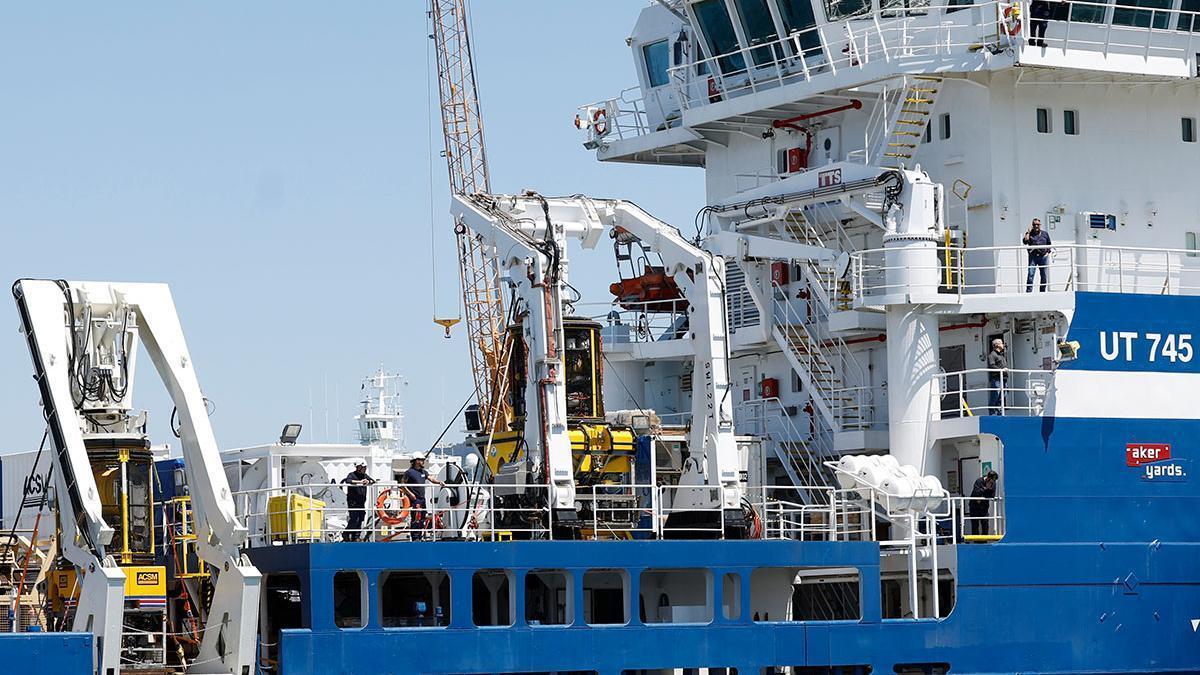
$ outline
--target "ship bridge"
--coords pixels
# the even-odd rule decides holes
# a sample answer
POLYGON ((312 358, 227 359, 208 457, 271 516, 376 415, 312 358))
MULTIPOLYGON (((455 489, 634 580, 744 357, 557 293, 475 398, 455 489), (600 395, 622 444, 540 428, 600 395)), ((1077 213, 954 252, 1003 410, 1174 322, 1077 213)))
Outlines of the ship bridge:
POLYGON ((1034 19, 1030 2, 952 0, 946 4, 915 0, 676 0, 645 9, 630 40, 639 82, 619 95, 583 106, 576 123, 588 131, 587 147, 595 149, 600 160, 703 166, 709 144, 725 145, 727 134, 753 133, 856 100, 868 104, 881 97, 877 83, 904 75, 949 75, 1023 67, 1069 70, 1076 79, 1129 76, 1170 81, 1196 76, 1200 4, 1195 0, 1123 0, 1119 3, 1079 1, 1053 3, 1049 20, 1034 19), (1045 39, 1029 39, 1034 25, 1045 23, 1045 39))

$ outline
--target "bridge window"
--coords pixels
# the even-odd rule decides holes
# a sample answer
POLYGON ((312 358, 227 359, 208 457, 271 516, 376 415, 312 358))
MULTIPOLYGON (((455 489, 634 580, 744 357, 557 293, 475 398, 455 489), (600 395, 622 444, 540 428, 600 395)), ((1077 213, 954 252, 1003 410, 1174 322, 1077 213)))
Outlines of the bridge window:
MULTIPOLYGON (((765 0, 737 0, 736 4, 743 31, 751 46, 764 45, 777 42, 779 36, 773 18, 765 0)), ((765 46, 756 48, 751 52, 754 62, 760 65, 769 64, 781 58, 782 54, 775 53, 778 46, 765 46)))
POLYGON ((384 571, 380 581, 380 605, 381 623, 384 628, 405 627, 425 627, 446 626, 450 623, 451 587, 450 576, 441 570, 418 571, 384 571))
POLYGON ((1078 124, 1078 113, 1074 110, 1063 110, 1063 132, 1067 135, 1079 135, 1078 124))
MULTIPOLYGON (((1107 8, 1105 5, 1110 3, 1103 0, 1096 0, 1096 4, 1080 4, 1072 3, 1070 10, 1070 19, 1072 22, 1095 23, 1104 23, 1106 19, 1107 8)), ((1122 0, 1121 4, 1130 4, 1122 0)))
POLYGON ((844 19, 869 13, 871 9, 871 4, 869 0, 824 0, 826 16, 828 21, 838 21, 844 19))
POLYGON ((526 623, 533 626, 542 625, 567 625, 573 621, 572 603, 573 599, 573 591, 569 573, 559 570, 533 570, 526 575, 525 588, 525 617, 526 623))
POLYGON ((511 626, 514 622, 511 574, 503 570, 480 570, 473 575, 472 592, 473 620, 476 626, 511 626))
POLYGON ((820 36, 816 29, 816 20, 811 2, 807 0, 778 0, 785 32, 790 35, 795 34, 794 39, 798 41, 805 57, 815 55, 821 51, 821 45, 820 36))
POLYGON ((739 46, 735 31, 723 0, 701 0, 691 6, 699 24, 706 45, 711 56, 721 56, 718 62, 723 73, 729 73, 746 69, 744 58, 737 52, 739 46))
POLYGON ((588 570, 584 576, 584 615, 586 623, 592 625, 615 624, 624 624, 629 622, 627 583, 627 573, 622 570, 588 570))
POLYGON ((1166 29, 1171 15, 1172 0, 1122 0, 1118 7, 1113 8, 1112 24, 1144 28, 1166 29), (1131 9, 1130 7, 1144 7, 1148 9, 1131 9))
POLYGON ((951 138, 951 119, 949 113, 945 113, 940 116, 940 138, 943 140, 947 140, 951 138))
POLYGON ((340 628, 360 628, 366 625, 368 600, 365 579, 362 572, 345 570, 335 573, 333 580, 334 624, 340 628))
POLYGON ((1195 32, 1200 31, 1200 0, 1182 0, 1181 7, 1181 11, 1176 26, 1177 30, 1191 32, 1195 32))
POLYGON ((1183 117, 1181 120, 1181 128, 1182 140, 1188 143, 1192 143, 1196 142, 1196 124, 1195 118, 1189 117, 1183 117))
POLYGON ((1036 128, 1038 133, 1046 134, 1051 133, 1051 118, 1049 109, 1045 108, 1036 108, 1036 128))
POLYGON ((666 85, 669 81, 668 70, 670 66, 668 40, 664 39, 642 47, 642 52, 649 87, 654 88, 666 85))
POLYGON ((881 0, 880 5, 880 16, 893 17, 903 15, 912 16, 928 14, 929 0, 881 0))

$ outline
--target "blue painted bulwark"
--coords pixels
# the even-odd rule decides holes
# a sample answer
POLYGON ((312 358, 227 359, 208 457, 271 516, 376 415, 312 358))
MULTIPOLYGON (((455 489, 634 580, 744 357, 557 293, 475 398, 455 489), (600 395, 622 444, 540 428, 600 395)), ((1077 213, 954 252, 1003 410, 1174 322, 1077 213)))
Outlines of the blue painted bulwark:
POLYGON ((20 673, 25 672, 49 675, 84 675, 92 672, 93 636, 89 633, 0 633, 0 667, 0 673, 20 673))

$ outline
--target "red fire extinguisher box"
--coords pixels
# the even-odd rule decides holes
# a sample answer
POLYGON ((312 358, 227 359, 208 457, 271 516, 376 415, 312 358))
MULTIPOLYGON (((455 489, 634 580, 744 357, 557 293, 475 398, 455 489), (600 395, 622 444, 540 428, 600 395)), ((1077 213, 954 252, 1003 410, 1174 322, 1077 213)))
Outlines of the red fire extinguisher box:
POLYGON ((774 262, 771 266, 771 277, 773 285, 782 286, 789 284, 789 265, 785 262, 774 262))
POLYGON ((779 394, 779 380, 776 378, 763 378, 760 385, 761 393, 761 397, 765 399, 774 398, 778 398, 779 394))

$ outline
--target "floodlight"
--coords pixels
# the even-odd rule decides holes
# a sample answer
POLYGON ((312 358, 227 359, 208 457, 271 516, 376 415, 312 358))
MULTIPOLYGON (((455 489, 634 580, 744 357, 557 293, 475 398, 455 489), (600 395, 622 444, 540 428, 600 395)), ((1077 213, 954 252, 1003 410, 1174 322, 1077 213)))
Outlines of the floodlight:
POLYGON ((296 442, 301 432, 302 425, 297 423, 289 423, 284 426, 280 436, 279 443, 283 445, 295 445, 296 442))

